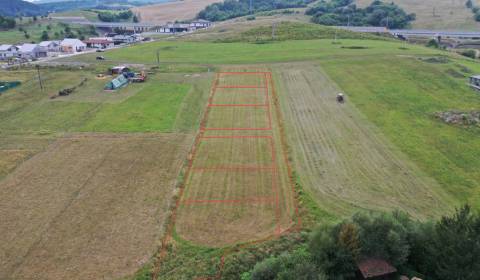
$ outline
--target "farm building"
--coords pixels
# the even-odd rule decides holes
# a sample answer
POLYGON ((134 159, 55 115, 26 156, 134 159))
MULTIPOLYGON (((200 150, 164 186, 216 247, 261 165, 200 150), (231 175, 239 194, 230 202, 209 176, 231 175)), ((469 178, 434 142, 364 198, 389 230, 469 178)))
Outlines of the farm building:
POLYGON ((127 78, 123 75, 120 75, 105 85, 105 90, 116 90, 122 87, 127 85, 129 82, 127 78))
POLYGON ((81 52, 86 50, 87 45, 81 41, 77 39, 65 39, 60 43, 61 47, 61 50, 66 53, 70 53, 81 52))
POLYGON ((211 22, 207 20, 200 19, 198 20, 193 21, 190 23, 190 27, 195 30, 198 29, 204 29, 209 27, 212 26, 212 22, 211 22))
POLYGON ((60 41, 44 41, 40 43, 39 42, 39 46, 43 48, 48 52, 61 52, 60 41))
POLYGON ((47 50, 41 47, 37 44, 24 44, 19 47, 18 52, 18 56, 21 58, 28 59, 32 59, 36 58, 45 57, 47 56, 47 50))
POLYGON ((368 258, 370 259, 365 259, 357 263, 358 268, 360 273, 360 279, 368 279, 383 280, 383 279, 387 280, 392 278, 397 271, 397 269, 383 259, 368 258))
POLYGON ((114 43, 112 39, 110 38, 91 38, 83 42, 87 45, 88 49, 89 48, 106 49, 114 47, 114 43))
POLYGON ((167 23, 167 25, 159 27, 157 30, 158 33, 177 33, 188 32, 191 30, 190 25, 191 24, 173 23, 167 23))
POLYGON ((16 57, 18 54, 18 47, 11 45, 0 45, 0 60, 7 60, 11 58, 16 57))
POLYGON ((480 90, 480 75, 474 75, 476 76, 471 76, 470 79, 470 86, 478 90, 480 90))
POLYGON ((134 43, 135 41, 135 37, 131 35, 115 35, 113 38, 114 44, 127 44, 134 43))

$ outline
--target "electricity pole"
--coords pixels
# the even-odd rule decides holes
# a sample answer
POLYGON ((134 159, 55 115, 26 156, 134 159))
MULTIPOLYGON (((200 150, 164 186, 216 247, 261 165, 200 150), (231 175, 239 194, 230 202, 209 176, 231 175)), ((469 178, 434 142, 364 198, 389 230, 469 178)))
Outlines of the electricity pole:
POLYGON ((157 49, 156 54, 157 60, 157 64, 159 67, 160 63, 160 56, 159 58, 160 49, 157 49))
POLYGON ((39 83, 40 88, 43 93, 43 91, 44 89, 41 77, 40 68, 41 67, 37 64, 36 66, 37 72, 39 83))

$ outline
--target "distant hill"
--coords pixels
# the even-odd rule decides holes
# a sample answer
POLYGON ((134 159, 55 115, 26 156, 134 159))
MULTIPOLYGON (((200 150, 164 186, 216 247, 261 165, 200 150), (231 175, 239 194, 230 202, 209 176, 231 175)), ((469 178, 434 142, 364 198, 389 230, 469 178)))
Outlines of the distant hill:
MULTIPOLYGON (((472 11, 465 6, 466 0, 389 0, 383 2, 393 2, 401 7, 407 12, 416 14, 416 19, 412 24, 412 28, 427 29, 437 29, 460 30, 478 30, 480 27, 480 23, 475 22, 472 11)), ((374 0, 355 0, 360 7, 368 6, 374 0)), ((474 5, 480 5, 480 1, 474 0, 474 5)))
POLYGON ((0 15, 5 16, 12 17, 20 15, 27 16, 41 15, 47 13, 44 9, 37 5, 26 1, 18 0, 9 0, 7 1, 0 1, 0 15))

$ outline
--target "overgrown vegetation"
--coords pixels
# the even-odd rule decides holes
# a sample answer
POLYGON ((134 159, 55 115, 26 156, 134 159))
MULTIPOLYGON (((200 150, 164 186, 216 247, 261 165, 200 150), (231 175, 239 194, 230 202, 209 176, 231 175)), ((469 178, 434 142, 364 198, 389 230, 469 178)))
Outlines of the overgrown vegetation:
POLYGON ((355 279, 356 264, 363 260, 371 258, 384 260, 397 267, 400 273, 405 274, 411 277, 416 276, 427 277, 434 280, 449 279, 457 279, 474 280, 480 273, 480 262, 476 259, 480 252, 480 216, 472 212, 469 206, 464 206, 451 216, 444 216, 437 222, 421 222, 415 221, 405 214, 399 212, 387 213, 358 213, 351 218, 332 226, 322 225, 312 233, 308 243, 294 250, 270 257, 255 265, 254 269, 242 275, 242 279, 262 280, 274 279, 355 279))
POLYGON ((368 34, 351 32, 345 30, 322 26, 314 24, 287 22, 282 22, 273 26, 262 26, 248 30, 234 37, 229 37, 219 40, 221 42, 256 42, 275 41, 298 40, 327 39, 362 39, 385 40, 388 38, 368 34))
POLYGON ((16 23, 15 19, 6 17, 0 16, 0 29, 8 29, 15 28, 16 24, 16 23))
POLYGON ((473 2, 472 0, 467 0, 465 4, 467 8, 471 10, 474 15, 474 17, 475 21, 480 22, 480 7, 476 6, 473 2))
POLYGON ((98 19, 103 22, 114 22, 127 21, 133 18, 134 15, 132 11, 128 10, 127 11, 117 12, 119 13, 107 11, 102 11, 98 12, 98 19))
POLYGON ((415 14, 408 14, 401 8, 392 2, 388 4, 378 0, 373 1, 367 8, 358 8, 353 0, 334 0, 328 1, 322 0, 315 6, 307 10, 306 14, 312 16, 312 22, 319 24, 330 26, 340 26, 344 25, 355 26, 383 26, 394 29, 397 28, 405 28, 416 18, 415 14))
POLYGON ((215 3, 208 6, 198 14, 198 18, 213 21, 221 21, 233 18, 247 15, 251 13, 281 9, 305 7, 313 0, 263 0, 253 1, 252 9, 249 8, 250 0, 227 0, 222 3, 215 3))

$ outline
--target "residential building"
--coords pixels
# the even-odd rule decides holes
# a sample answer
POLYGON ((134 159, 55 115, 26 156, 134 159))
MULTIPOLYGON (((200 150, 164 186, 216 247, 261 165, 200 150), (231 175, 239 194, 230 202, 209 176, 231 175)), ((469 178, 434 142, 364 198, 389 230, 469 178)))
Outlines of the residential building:
POLYGON ((41 47, 37 44, 24 44, 20 46, 19 45, 18 53, 18 57, 26 59, 34 59, 44 57, 48 56, 47 55, 47 51, 45 48, 41 47))
POLYGON ((62 52, 69 53, 81 52, 86 50, 87 45, 78 39, 64 39, 60 44, 62 52))
POLYGON ((56 53, 61 51, 60 42, 61 41, 44 41, 39 43, 39 46, 45 49, 46 49, 47 52, 52 53, 56 53))
POLYGON ((8 59, 16 57, 18 54, 18 47, 17 47, 13 45, 0 45, 0 60, 8 60, 8 59))
POLYGON ((106 49, 114 47, 114 41, 110 38, 89 38, 89 39, 84 41, 84 42, 87 46, 89 48, 106 49))
POLYGON ((191 29, 195 30, 198 29, 204 29, 209 27, 212 26, 212 22, 211 22, 207 20, 200 19, 198 20, 192 21, 190 24, 191 29))

